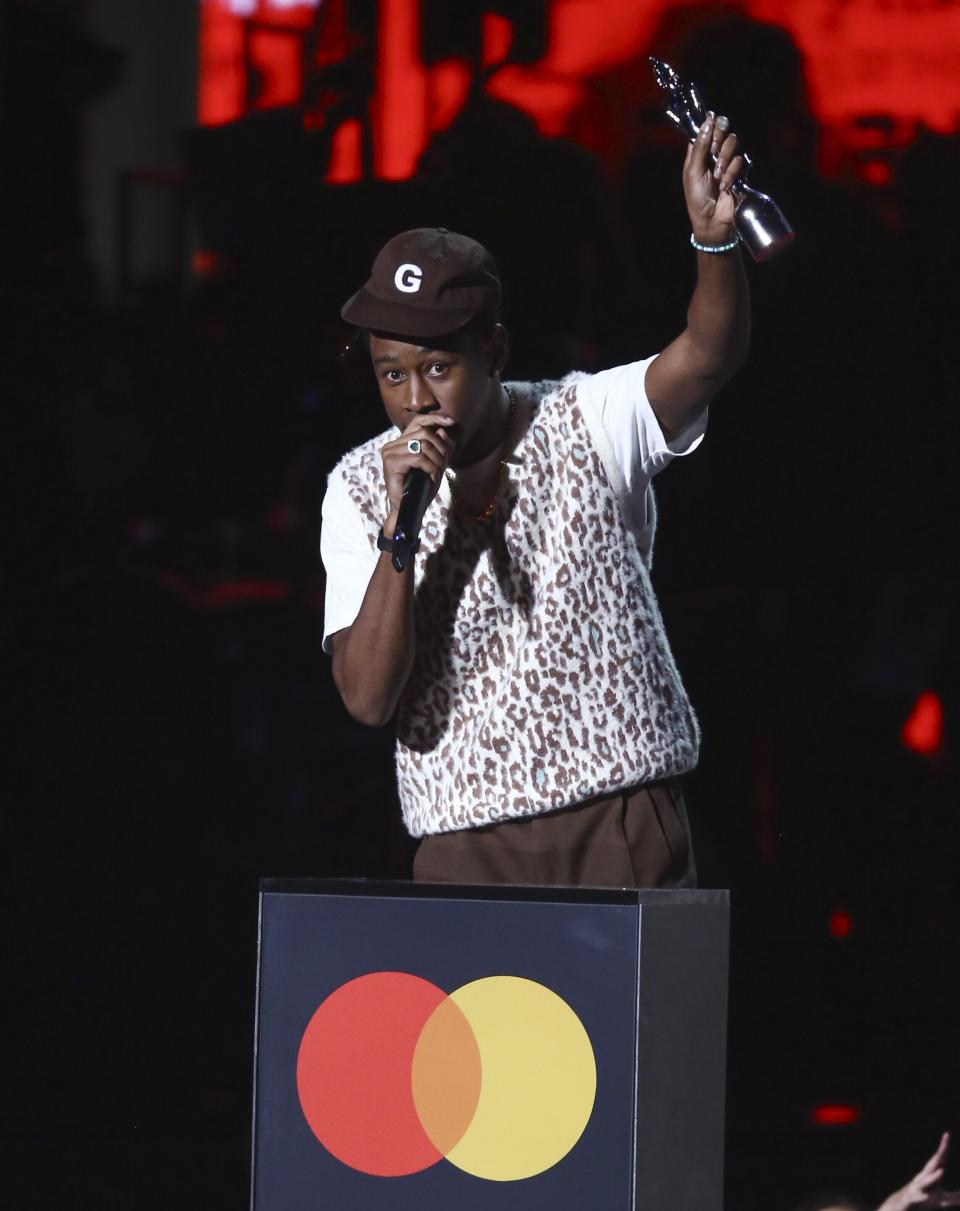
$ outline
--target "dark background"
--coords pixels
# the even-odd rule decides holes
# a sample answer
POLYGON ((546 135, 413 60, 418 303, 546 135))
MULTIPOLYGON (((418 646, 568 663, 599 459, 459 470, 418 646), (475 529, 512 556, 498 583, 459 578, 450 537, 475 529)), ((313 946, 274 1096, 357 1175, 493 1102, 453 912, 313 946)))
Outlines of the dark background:
MULTIPOLYGON (((529 118, 477 91, 450 129, 430 144, 412 181, 325 185, 327 139, 293 108, 254 112, 221 128, 194 127, 196 5, 9 1, 4 5, 8 338, 3 414, 3 670, 8 700, 4 864, 5 998, 16 1023, 7 1034, 3 1173, 9 1207, 242 1207, 247 1196, 257 881, 261 875, 408 875, 411 849, 396 818, 389 733, 355 726, 340 705, 321 646, 323 579, 316 551, 325 475, 343 449, 384 427, 377 398, 337 314, 385 237, 408 226, 439 223, 481 238, 500 260, 515 378, 602 367, 652 353, 680 329, 693 275, 679 175, 682 154, 647 88, 623 120, 632 148, 615 175, 574 143, 540 138, 529 118)), ((951 424, 956 380, 958 138, 917 132, 882 189, 820 176, 799 59, 787 34, 711 5, 655 45, 737 119, 758 171, 801 235, 784 259, 751 270, 756 312, 752 360, 714 403, 707 442, 658 481, 660 524, 654 573, 673 646, 704 729, 703 761, 687 787, 703 886, 730 886, 734 899, 728 1134, 728 1206, 776 1210, 828 1185, 876 1203, 917 1170, 958 1116, 957 947, 958 514, 951 424), (904 745, 900 730, 924 690, 943 705, 942 737, 926 755, 904 745), (818 1123, 829 1105, 851 1108, 847 1126, 818 1123)), ((368 82, 372 1, 351 6, 360 53, 320 90, 354 102, 368 82)))

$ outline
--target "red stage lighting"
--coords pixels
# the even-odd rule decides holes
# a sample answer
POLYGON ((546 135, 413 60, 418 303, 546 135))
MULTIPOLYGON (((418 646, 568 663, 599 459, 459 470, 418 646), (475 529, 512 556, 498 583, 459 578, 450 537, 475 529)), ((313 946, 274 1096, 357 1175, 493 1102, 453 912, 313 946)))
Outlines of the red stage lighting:
POLYGON ((853 930, 853 920, 851 915, 845 908, 837 907, 830 914, 828 928, 831 937, 838 940, 843 940, 849 937, 853 930))
POLYGON ((939 697, 931 691, 923 691, 918 697, 901 730, 901 739, 904 746, 912 751, 925 756, 933 756, 941 750, 943 739, 943 708, 939 697))
POLYGON ((811 1112, 811 1119, 817 1126, 849 1126, 859 1121, 862 1116, 860 1109, 852 1104, 840 1103, 825 1103, 815 1106, 811 1112))
MULTIPOLYGON (((878 5, 876 0, 809 0, 805 4, 784 5, 783 0, 748 0, 740 7, 749 17, 785 27, 804 59, 811 103, 823 132, 823 169, 835 174, 862 149, 864 119, 881 118, 890 130, 878 146, 890 155, 903 150, 920 126, 946 135, 954 132, 960 110, 960 81, 955 62, 960 43, 954 6, 938 0, 914 0, 910 5, 878 5)), ((544 51, 534 60, 537 39, 493 0, 470 5, 470 12, 481 17, 479 58, 485 67, 501 59, 513 44, 523 42, 519 55, 490 79, 487 92, 527 113, 545 136, 575 137, 602 157, 610 153, 610 131, 585 119, 593 89, 607 95, 615 80, 631 95, 663 13, 684 6, 685 0, 627 5, 621 0, 548 0, 545 27, 537 31, 544 51)), ((234 120, 253 109, 295 104, 303 92, 302 34, 317 20, 321 29, 319 60, 326 66, 346 60, 352 48, 342 0, 199 0, 200 25, 199 122, 210 126, 234 120)), ((424 63, 421 38, 422 0, 380 0, 377 9, 375 90, 370 102, 374 175, 390 180, 410 177, 432 131, 444 129, 466 100, 474 67, 462 54, 424 63)), ((329 179, 340 183, 360 178, 356 128, 352 125, 335 144, 329 179)), ((882 155, 857 165, 866 183, 882 188, 890 185, 892 168, 882 155)))

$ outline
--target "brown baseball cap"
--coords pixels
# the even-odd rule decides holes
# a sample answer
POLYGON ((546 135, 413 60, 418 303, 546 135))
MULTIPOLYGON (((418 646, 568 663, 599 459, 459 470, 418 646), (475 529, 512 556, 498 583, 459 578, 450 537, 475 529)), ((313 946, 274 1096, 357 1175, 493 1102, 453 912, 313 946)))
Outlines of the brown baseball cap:
POLYGON ((496 313, 499 309, 501 290, 496 263, 490 253, 474 239, 440 228, 421 228, 403 232, 389 240, 376 256, 368 282, 343 305, 341 316, 356 326, 419 338, 443 335, 457 331, 481 312, 496 313))

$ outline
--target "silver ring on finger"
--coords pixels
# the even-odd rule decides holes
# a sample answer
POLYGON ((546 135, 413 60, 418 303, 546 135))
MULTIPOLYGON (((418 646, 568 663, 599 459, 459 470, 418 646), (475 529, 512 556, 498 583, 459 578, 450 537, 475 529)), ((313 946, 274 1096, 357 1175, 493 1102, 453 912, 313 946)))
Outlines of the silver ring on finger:
POLYGON ((419 439, 410 439, 407 443, 407 448, 410 453, 415 455, 420 453, 423 445, 419 439))

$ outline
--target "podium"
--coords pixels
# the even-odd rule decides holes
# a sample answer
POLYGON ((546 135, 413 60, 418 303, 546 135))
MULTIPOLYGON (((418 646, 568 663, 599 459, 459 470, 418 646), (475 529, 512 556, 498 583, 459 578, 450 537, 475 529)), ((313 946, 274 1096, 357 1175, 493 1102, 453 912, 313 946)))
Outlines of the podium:
POLYGON ((722 1211, 729 896, 725 891, 640 891, 270 879, 261 882, 251 1202, 253 1211, 434 1211, 446 1207, 460 1211, 722 1211))

